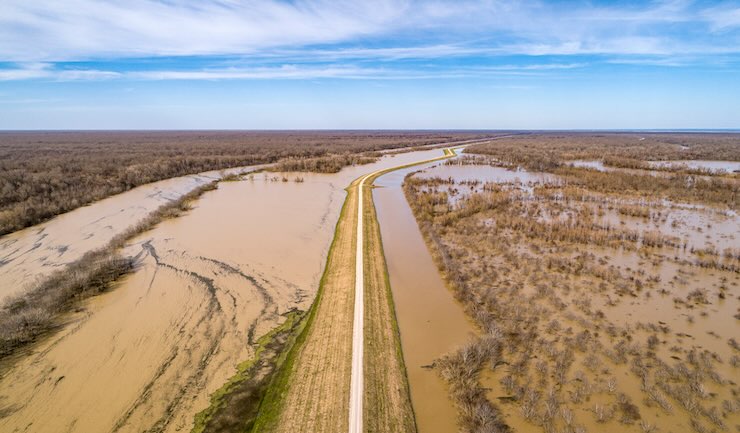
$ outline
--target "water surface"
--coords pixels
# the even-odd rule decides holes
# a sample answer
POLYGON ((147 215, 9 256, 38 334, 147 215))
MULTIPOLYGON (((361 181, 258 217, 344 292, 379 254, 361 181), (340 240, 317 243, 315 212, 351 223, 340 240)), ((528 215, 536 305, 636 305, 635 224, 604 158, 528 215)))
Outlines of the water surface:
POLYGON ((466 317, 460 304, 456 302, 438 272, 402 190, 401 185, 406 174, 419 168, 414 167, 385 174, 376 180, 373 195, 377 213, 401 337, 401 342, 410 386, 411 396, 418 427, 419 433, 457 432, 456 420, 457 414, 444 383, 436 371, 428 368, 436 359, 468 341, 476 332, 475 327, 466 317))

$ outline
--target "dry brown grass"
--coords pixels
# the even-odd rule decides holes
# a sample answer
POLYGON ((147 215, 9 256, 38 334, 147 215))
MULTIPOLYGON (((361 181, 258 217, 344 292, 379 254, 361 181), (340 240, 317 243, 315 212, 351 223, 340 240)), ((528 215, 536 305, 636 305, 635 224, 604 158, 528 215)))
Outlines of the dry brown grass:
POLYGON ((406 374, 399 332, 385 260, 379 225, 376 216, 371 187, 373 177, 366 180, 364 196, 364 290, 365 307, 364 338, 365 343, 364 356, 364 427, 366 432, 395 432, 416 433, 416 427, 406 374))

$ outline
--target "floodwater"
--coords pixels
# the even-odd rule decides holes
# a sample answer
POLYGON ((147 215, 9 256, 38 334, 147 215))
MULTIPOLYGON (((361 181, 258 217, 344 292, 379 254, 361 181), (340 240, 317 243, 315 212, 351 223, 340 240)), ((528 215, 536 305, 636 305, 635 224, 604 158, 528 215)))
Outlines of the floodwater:
POLYGON ((623 227, 641 232, 658 231, 664 234, 677 237, 687 244, 687 248, 701 249, 714 248, 720 253, 728 249, 736 249, 740 243, 738 228, 740 224, 740 216, 733 212, 724 212, 712 208, 697 206, 691 207, 669 206, 662 207, 655 205, 653 209, 653 218, 644 218, 621 215, 615 210, 608 210, 597 220, 602 224, 607 224, 617 227, 623 227))
MULTIPOLYGON (((676 160, 674 161, 648 161, 649 165, 655 168, 677 166, 684 166, 693 169, 705 169, 713 171, 724 171, 730 173, 740 171, 740 161, 722 161, 700 160, 676 160)), ((603 161, 597 160, 574 160, 567 163, 574 167, 590 168, 599 171, 619 170, 629 172, 642 172, 643 170, 620 169, 616 167, 611 167, 604 165, 603 161)))
POLYGON ((606 171, 609 169, 604 165, 603 161, 597 160, 574 160, 567 163, 573 167, 588 168, 593 169, 599 171, 606 171))
MULTIPOLYGON (((650 334, 637 323, 663 324, 671 330, 661 338, 660 356, 670 364, 687 355, 668 352, 674 347, 709 351, 718 355, 719 359, 728 360, 736 353, 727 342, 737 335, 736 315, 740 308, 740 299, 736 295, 740 280, 737 273, 695 267, 683 262, 692 258, 691 248, 713 247, 719 250, 738 247, 736 236, 739 220, 736 213, 680 203, 665 203, 653 207, 651 218, 645 219, 620 215, 613 209, 598 217, 601 222, 639 231, 658 231, 685 240, 689 246, 687 251, 667 248, 660 251, 662 258, 659 264, 654 264, 634 252, 597 248, 587 248, 608 263, 622 270, 642 270, 649 276, 659 277, 658 288, 665 290, 665 295, 654 289, 644 289, 635 298, 595 292, 587 295, 595 310, 602 311, 610 322, 628 328, 636 341, 645 341, 650 334), (706 291, 709 303, 701 305, 685 302, 689 293, 697 289, 706 291), (726 299, 718 297, 722 289, 729 290, 726 299)), ((423 177, 453 178, 457 183, 474 180, 527 184, 546 180, 537 174, 492 167, 469 165, 437 165, 416 176, 423 177)), ((655 405, 645 405, 642 401, 641 381, 626 366, 609 364, 608 375, 618 378, 620 390, 633 398, 645 420, 659 423, 662 428, 671 431, 689 430, 689 419, 683 412, 667 415, 655 405)), ((386 232, 391 224, 382 219, 379 196, 384 190, 377 190, 375 194, 394 296, 396 302, 410 380, 409 350, 413 353, 419 348, 412 344, 408 350, 403 340, 404 324, 391 268, 393 249, 401 249, 407 242, 409 229, 401 229, 391 235, 392 248, 388 246, 386 232)), ((590 409, 595 403, 606 404, 609 400, 606 394, 595 392, 588 404, 576 406, 575 419, 589 431, 602 431, 605 426, 596 422, 590 409)), ((518 405, 502 403, 500 407, 508 424, 517 432, 539 429, 522 417, 518 405)), ((493 401, 506 395, 498 382, 506 373, 502 370, 484 371, 482 383, 490 389, 488 396, 493 401)), ((718 396, 713 402, 734 399, 731 387, 708 383, 707 389, 718 396)), ((718 362, 716 370, 722 378, 733 381, 738 370, 727 362, 718 362)), ((399 205, 394 202, 386 219, 404 221, 403 216, 397 216, 399 205)), ((589 379, 594 382, 605 381, 604 373, 597 373, 589 379)), ((414 264, 404 268, 420 268, 410 254, 405 260, 414 264)), ((579 166, 601 169, 588 160, 579 166)), ((576 364, 581 365, 585 356, 578 354, 576 364)), ((738 416, 733 416, 726 421, 732 426, 738 416)), ((438 431, 455 431, 451 426, 438 431)), ((414 381, 411 380, 412 399, 414 395, 414 381)), ((466 342, 462 335, 457 344, 466 342)), ((463 309, 452 304, 459 312, 463 309)), ((421 396, 422 402, 429 397, 421 396)), ((452 188, 465 187, 458 184, 452 188)))
MULTIPOLYGON (((205 193, 185 215, 163 222, 129 242, 123 253, 137 258, 138 270, 117 282, 111 291, 86 301, 79 311, 69 315, 65 327, 0 367, 0 431, 37 432, 82 431, 190 431, 195 414, 208 407, 209 397, 235 373, 237 364, 254 356, 254 341, 284 321, 282 314, 294 308, 306 310, 313 300, 348 184, 361 174, 442 155, 442 149, 386 156, 374 164, 346 168, 337 174, 279 173, 257 173, 237 182, 221 182, 217 190, 205 193)), ((112 197, 114 204, 102 216, 139 208, 138 195, 112 197)), ((91 231, 100 247, 104 236, 80 222, 77 237, 91 231)), ((71 232, 67 243, 82 242, 71 232)), ((61 219, 75 221, 68 214, 47 223, 61 219)))
POLYGON ((416 175, 420 178, 426 178, 439 177, 445 179, 451 177, 458 182, 472 181, 504 183, 518 183, 527 184, 533 182, 542 182, 555 180, 555 176, 548 174, 531 172, 521 169, 516 170, 487 165, 466 165, 444 164, 437 164, 416 175))
POLYGON ((229 174, 257 170, 260 166, 255 166, 208 172, 164 180, 140 186, 126 192, 118 194, 58 216, 46 222, 0 237, 0 303, 6 297, 18 294, 40 279, 78 259, 87 252, 106 246, 112 238, 134 225, 163 204, 177 199, 200 186, 229 174))
POLYGON ((724 161, 702 160, 677 160, 675 161, 650 161, 649 163, 654 166, 659 167, 682 165, 692 169, 705 169, 715 171, 722 170, 731 173, 740 171, 740 161, 724 161))
POLYGON ((70 431, 176 431, 190 428, 194 414, 208 406, 208 396, 233 375, 236 364, 253 356, 257 338, 283 321, 281 314, 292 308, 306 309, 314 296, 343 193, 331 183, 304 176, 304 182, 270 182, 260 173, 253 181, 221 182, 218 190, 205 194, 187 215, 164 222, 131 242, 124 253, 139 257, 139 269, 134 274, 122 279, 111 292, 90 300, 84 313, 70 318, 71 323, 6 372, 0 383, 3 406, 12 408, 9 416, 0 420, 0 429, 40 432, 70 431))
POLYGON ((373 198, 376 208, 401 337, 402 348, 409 381, 412 403, 420 433, 443 433, 457 431, 456 412, 445 385, 436 371, 428 368, 439 357, 462 345, 476 333, 474 326, 466 317, 460 304, 456 302, 441 278, 429 252, 401 187, 405 175, 419 167, 414 167, 388 173, 377 179, 375 185, 379 187, 373 190, 373 198))

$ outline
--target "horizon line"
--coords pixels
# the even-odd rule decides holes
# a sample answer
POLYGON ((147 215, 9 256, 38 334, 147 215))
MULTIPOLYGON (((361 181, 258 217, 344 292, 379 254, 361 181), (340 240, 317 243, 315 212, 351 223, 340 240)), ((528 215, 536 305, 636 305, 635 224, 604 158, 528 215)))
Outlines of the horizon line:
POLYGON ((386 132, 519 132, 523 133, 552 132, 618 132, 627 133, 631 132, 650 133, 682 132, 705 133, 740 133, 740 127, 736 128, 546 128, 542 129, 500 128, 489 129, 485 128, 292 128, 270 129, 248 128, 146 128, 130 128, 118 129, 114 128, 102 129, 0 129, 0 133, 76 132, 335 132, 339 131, 354 132, 365 132, 369 131, 386 132))

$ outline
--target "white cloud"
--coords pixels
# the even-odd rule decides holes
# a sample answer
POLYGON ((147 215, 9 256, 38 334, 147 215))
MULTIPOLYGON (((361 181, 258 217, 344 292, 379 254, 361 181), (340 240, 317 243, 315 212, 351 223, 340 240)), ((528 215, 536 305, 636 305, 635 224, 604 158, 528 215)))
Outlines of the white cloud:
POLYGON ((736 6, 731 6, 721 5, 721 6, 710 8, 702 12, 702 17, 711 24, 712 29, 716 31, 723 31, 735 28, 740 26, 740 7, 736 6))
POLYGON ((586 1, 566 7, 541 1, 511 2, 492 0, 296 0, 292 2, 276 0, 71 0, 2 0, 0 4, 0 61, 23 62, 48 62, 115 59, 137 57, 228 55, 277 59, 281 62, 311 61, 432 59, 457 56, 543 55, 675 55, 740 52, 740 35, 727 33, 740 26, 740 8, 729 4, 704 9, 686 0, 660 1, 628 6, 598 6, 586 1), (676 31, 676 26, 686 26, 690 31, 676 31))
POLYGON ((121 72, 90 69, 68 69, 60 70, 55 68, 53 64, 47 63, 24 63, 15 68, 0 69, 0 81, 28 80, 29 79, 48 79, 60 81, 94 80, 118 78, 123 76, 121 72))
POLYGON ((333 78, 338 79, 352 79, 397 80, 507 76, 536 76, 548 71, 566 70, 584 67, 585 63, 561 63, 462 67, 450 68, 436 68, 432 67, 411 69, 397 68, 377 68, 337 64, 324 66, 287 64, 282 66, 249 68, 243 67, 231 67, 185 70, 160 69, 141 71, 111 71, 92 69, 59 69, 48 63, 25 64, 13 69, 0 70, 0 81, 39 79, 53 81, 99 80, 122 79, 134 81, 183 80, 296 80, 333 78))
POLYGON ((381 0, 362 2, 322 0, 303 0, 293 4, 277 0, 223 1, 186 1, 128 0, 124 2, 108 0, 6 0, 0 3, 0 58, 17 61, 42 59, 51 61, 110 56, 128 56, 200 55, 234 53, 246 53, 270 47, 335 42, 381 30, 384 24, 395 19, 403 8, 403 3, 381 0))
POLYGON ((44 63, 27 63, 18 68, 6 69, 0 69, 0 81, 20 80, 40 78, 45 78, 49 76, 52 65, 44 63))

